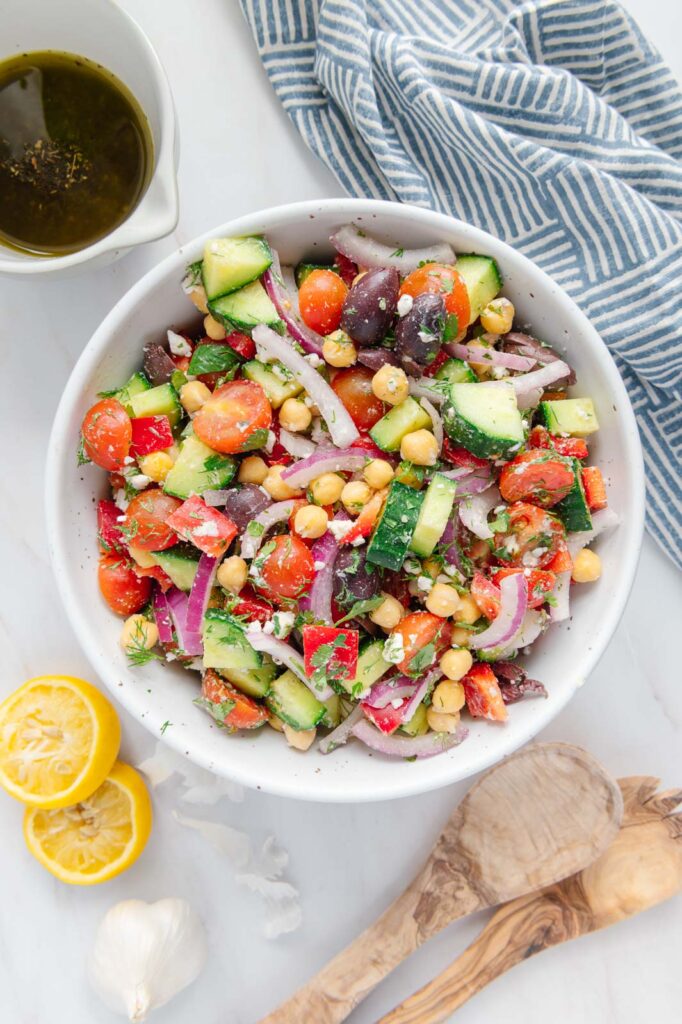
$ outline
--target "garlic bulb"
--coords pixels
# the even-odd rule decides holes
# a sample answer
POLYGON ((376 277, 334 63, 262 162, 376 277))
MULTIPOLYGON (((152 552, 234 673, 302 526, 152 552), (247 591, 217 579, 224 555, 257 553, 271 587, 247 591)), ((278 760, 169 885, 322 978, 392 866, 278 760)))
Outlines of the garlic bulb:
POLYGON ((204 967, 207 957, 206 934, 200 918, 185 900, 178 898, 166 898, 153 903, 132 899, 121 902, 111 908, 100 923, 88 965, 90 982, 111 1010, 127 1015, 130 1022, 144 1022, 149 1011, 164 1004, 196 978, 204 967))

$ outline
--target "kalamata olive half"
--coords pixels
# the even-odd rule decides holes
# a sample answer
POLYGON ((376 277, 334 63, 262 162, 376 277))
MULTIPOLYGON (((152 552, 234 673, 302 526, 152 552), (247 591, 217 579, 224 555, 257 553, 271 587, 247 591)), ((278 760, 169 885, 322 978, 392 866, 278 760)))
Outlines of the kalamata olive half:
POLYGON ((444 298, 441 294, 423 293, 415 298, 411 310, 398 321, 395 332, 395 351, 406 368, 411 369, 414 362, 423 368, 433 362, 441 347, 446 315, 444 298))
POLYGON ((382 340, 390 327, 396 311, 400 281, 398 271, 394 268, 374 268, 363 275, 357 283, 352 286, 344 302, 340 327, 360 346, 376 344, 382 340))
POLYGON ((155 386, 169 382, 176 369, 174 362, 162 344, 155 342, 147 342, 143 350, 143 369, 150 382, 155 386))
POLYGON ((358 548, 350 547, 343 547, 339 552, 335 561, 333 587, 334 597, 338 604, 345 608, 350 608, 355 602, 367 600, 375 596, 380 591, 380 582, 377 572, 366 561, 364 551, 358 548))

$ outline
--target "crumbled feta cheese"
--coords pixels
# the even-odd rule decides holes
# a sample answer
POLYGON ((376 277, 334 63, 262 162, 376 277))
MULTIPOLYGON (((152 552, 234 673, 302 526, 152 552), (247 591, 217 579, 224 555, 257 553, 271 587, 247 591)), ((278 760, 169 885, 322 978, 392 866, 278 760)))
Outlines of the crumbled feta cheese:
POLYGON ((506 551, 510 554, 515 554, 519 552, 520 546, 518 539, 514 536, 507 539, 505 546, 506 551))
POLYGON ((433 580, 428 576, 422 576, 424 575, 418 577, 417 582, 417 586, 418 590, 422 593, 429 593, 433 586, 433 580))
POLYGON ((358 547, 365 543, 366 538, 360 535, 355 538, 351 541, 351 546, 358 547))
POLYGON ((272 451, 276 442, 276 436, 273 431, 268 431, 268 435, 265 443, 263 447, 269 455, 272 451))
POLYGON ((429 344, 433 342, 434 336, 432 332, 420 330, 418 333, 418 337, 422 344, 429 344))
POLYGON ((190 357, 192 354, 192 348, 185 338, 171 330, 167 330, 167 335, 170 351, 173 355, 183 357, 190 357))
POLYGON ((394 633, 385 641, 383 649, 383 656, 385 660, 392 664, 397 664, 402 661, 405 655, 403 637, 401 633, 394 633))
POLYGON ((497 380, 502 379, 509 376, 509 368, 502 366, 493 366, 491 372, 492 378, 497 380))
POLYGON ((314 561, 314 568, 316 572, 318 572, 322 570, 326 567, 326 563, 322 561, 318 560, 314 561))
POLYGON ((421 567, 420 563, 415 559, 410 558, 406 558, 402 565, 402 569, 407 573, 412 575, 416 575, 420 573, 421 567))
POLYGON ((391 700, 391 706, 396 710, 402 706, 403 702, 403 698, 398 697, 391 700))
POLYGON ((144 474, 139 473, 130 477, 128 481, 130 485, 136 490, 144 490, 151 482, 151 478, 144 474))
POLYGON ((279 639, 284 639, 289 636, 294 627, 295 617, 293 612, 287 611, 279 611, 274 614, 272 621, 273 623, 274 635, 279 639))
POLYGON ((274 375, 284 382, 288 382, 291 378, 291 376, 284 366, 278 363, 272 365, 271 369, 274 375))
POLYGON ((353 528, 353 521, 336 521, 334 520, 329 523, 328 528, 338 543, 348 534, 348 532, 353 528))
POLYGON ((128 499, 126 497, 125 489, 121 488, 114 491, 114 503, 123 513, 127 510, 129 503, 128 499))
POLYGON ((125 514, 122 515, 117 517, 116 522, 119 523, 123 523, 126 521, 126 517, 127 518, 125 514))
POLYGON ((135 463, 135 459, 129 455, 126 455, 122 463, 126 466, 132 465, 135 463))
POLYGON ((248 633, 257 633, 262 632, 262 625, 258 620, 253 620, 247 624, 246 631, 248 633))
POLYGON ((267 620, 263 625, 263 634, 270 635, 274 633, 274 624, 272 620, 267 620))
POLYGON ((165 656, 166 660, 170 662, 176 660, 177 655, 172 652, 167 652, 165 656))
POLYGON ((413 306, 413 297, 407 293, 400 296, 397 305, 397 312, 400 317, 406 316, 411 310, 413 306))
POLYGON ((324 365, 324 361, 320 356, 315 353, 309 353, 303 357, 313 368, 317 368, 324 365))
POLYGON ((209 520, 202 523, 191 531, 195 537, 217 537, 219 533, 218 525, 215 521, 209 520))

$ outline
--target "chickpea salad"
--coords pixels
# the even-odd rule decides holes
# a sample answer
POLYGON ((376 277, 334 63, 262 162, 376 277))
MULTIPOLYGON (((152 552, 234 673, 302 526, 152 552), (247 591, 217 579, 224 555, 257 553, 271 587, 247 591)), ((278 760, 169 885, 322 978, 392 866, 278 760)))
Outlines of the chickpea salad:
POLYGON ((173 661, 200 674, 195 704, 228 733, 265 727, 280 731, 291 748, 329 753, 352 738, 389 757, 418 758, 443 753, 463 740, 471 717, 504 724, 511 704, 525 697, 546 697, 544 684, 528 677, 520 659, 552 623, 568 619, 571 588, 600 578, 600 558, 588 545, 615 522, 599 467, 590 464, 589 440, 599 427, 592 398, 573 394, 575 374, 559 353, 515 324, 515 308, 503 292, 501 268, 489 255, 456 253, 444 242, 417 251, 386 245, 348 224, 330 238, 335 255, 327 262, 281 267, 276 250, 261 236, 213 239, 199 261, 189 266, 182 287, 203 320, 191 331, 172 330, 143 346, 140 370, 98 399, 83 419, 79 458, 107 470, 112 496, 98 503, 99 589, 113 612, 125 619, 120 640, 133 666, 155 659, 173 661))

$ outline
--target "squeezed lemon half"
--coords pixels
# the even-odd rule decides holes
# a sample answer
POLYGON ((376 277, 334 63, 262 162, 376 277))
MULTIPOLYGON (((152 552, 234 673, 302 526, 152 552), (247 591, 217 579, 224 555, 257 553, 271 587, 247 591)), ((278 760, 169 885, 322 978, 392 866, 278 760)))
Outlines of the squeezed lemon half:
POLYGON ((11 796, 32 807, 57 808, 72 805, 89 796, 103 783, 113 766, 119 750, 121 733, 120 724, 115 708, 102 693, 85 680, 66 676, 42 676, 27 681, 0 704, 0 783, 11 796))

